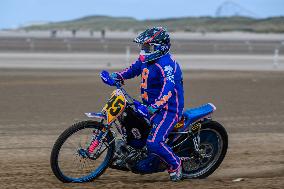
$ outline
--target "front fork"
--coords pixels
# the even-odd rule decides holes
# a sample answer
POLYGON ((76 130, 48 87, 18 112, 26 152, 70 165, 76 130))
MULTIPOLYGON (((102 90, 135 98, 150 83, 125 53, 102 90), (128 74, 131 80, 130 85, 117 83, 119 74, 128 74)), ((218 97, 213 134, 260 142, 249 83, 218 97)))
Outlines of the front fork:
POLYGON ((106 145, 106 148, 101 152, 102 149, 101 149, 106 140, 107 139, 106 137, 109 131, 109 128, 106 124, 101 130, 97 129, 94 129, 93 132, 92 136, 89 142, 89 143, 86 144, 86 148, 85 149, 81 148, 78 151, 78 152, 82 157, 87 158, 97 159, 109 146, 113 141, 110 141, 108 145, 106 145))
POLYGON ((106 139, 105 138, 108 133, 108 129, 104 128, 101 130, 95 130, 94 129, 93 134, 90 144, 87 149, 90 154, 92 154, 96 148, 100 145, 101 148, 102 141, 106 139))

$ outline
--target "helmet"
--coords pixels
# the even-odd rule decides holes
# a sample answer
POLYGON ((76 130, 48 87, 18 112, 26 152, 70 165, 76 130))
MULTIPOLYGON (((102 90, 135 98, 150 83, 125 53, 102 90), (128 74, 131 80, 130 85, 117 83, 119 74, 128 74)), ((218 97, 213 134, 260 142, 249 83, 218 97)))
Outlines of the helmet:
POLYGON ((140 45, 141 49, 140 53, 140 57, 139 57, 142 62, 147 62, 155 60, 161 57, 169 52, 171 44, 170 43, 170 37, 166 30, 162 27, 154 27, 150 29, 148 29, 138 35, 134 40, 134 42, 138 43, 140 45))

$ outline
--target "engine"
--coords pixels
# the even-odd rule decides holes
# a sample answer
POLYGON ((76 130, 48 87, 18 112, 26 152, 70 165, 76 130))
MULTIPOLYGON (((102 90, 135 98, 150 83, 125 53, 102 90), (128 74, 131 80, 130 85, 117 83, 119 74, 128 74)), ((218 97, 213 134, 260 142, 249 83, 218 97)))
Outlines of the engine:
POLYGON ((123 170, 127 171, 128 170, 132 170, 134 166, 135 167, 138 162, 147 157, 147 152, 146 148, 140 149, 136 149, 127 144, 121 139, 120 139, 116 141, 116 149, 114 157, 114 161, 111 167, 116 169, 123 170))
POLYGON ((146 141, 151 128, 145 120, 145 119, 139 116, 131 107, 127 107, 123 114, 119 119, 119 121, 122 127, 125 128, 126 132, 126 138, 127 144, 136 149, 141 149, 146 145, 146 141))
POLYGON ((147 153, 146 145, 146 141, 151 128, 145 120, 141 117, 129 106, 124 112, 118 119, 121 125, 125 130, 126 141, 121 139, 116 141, 116 150, 113 163, 110 167, 116 169, 127 171, 132 171, 133 173, 144 174, 157 172, 164 171, 166 168, 165 164, 161 161, 159 157, 155 155, 147 153))

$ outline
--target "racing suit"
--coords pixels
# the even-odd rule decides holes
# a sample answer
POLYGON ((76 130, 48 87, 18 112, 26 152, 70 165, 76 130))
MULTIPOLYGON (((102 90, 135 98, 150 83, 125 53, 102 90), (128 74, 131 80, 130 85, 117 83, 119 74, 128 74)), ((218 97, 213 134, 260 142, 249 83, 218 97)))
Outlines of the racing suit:
POLYGON ((141 94, 144 105, 151 106, 158 110, 151 116, 150 120, 152 127, 146 143, 148 151, 157 155, 165 162, 168 164, 168 172, 174 172, 180 166, 181 162, 180 160, 167 145, 165 142, 169 133, 180 119, 181 118, 184 106, 183 85, 182 73, 179 65, 172 57, 169 52, 155 61, 144 63, 139 59, 129 67, 120 72, 116 72, 124 79, 129 79, 141 75, 141 94))

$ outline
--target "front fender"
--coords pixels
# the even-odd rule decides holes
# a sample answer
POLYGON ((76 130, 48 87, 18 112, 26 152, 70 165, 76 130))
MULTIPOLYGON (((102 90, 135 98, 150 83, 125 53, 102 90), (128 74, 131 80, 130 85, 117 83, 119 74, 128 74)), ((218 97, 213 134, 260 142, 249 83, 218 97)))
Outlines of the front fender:
POLYGON ((106 115, 100 112, 89 112, 84 114, 89 118, 105 119, 106 119, 106 115))

